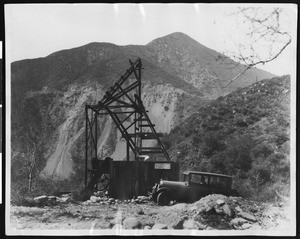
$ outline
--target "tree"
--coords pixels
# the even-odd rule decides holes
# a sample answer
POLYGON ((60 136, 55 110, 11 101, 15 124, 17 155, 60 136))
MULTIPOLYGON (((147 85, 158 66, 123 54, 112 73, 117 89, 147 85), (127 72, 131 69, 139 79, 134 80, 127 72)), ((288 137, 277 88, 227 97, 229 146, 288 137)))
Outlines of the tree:
POLYGON ((32 127, 33 126, 29 126, 28 131, 24 132, 22 139, 23 143, 19 150, 12 151, 12 179, 12 183, 17 183, 21 187, 25 187, 26 183, 27 192, 34 190, 35 181, 38 171, 37 164, 38 150, 41 145, 41 141, 36 135, 36 131, 35 133, 32 127))
MULTIPOLYGON (((284 8, 277 7, 239 7, 237 11, 230 15, 236 16, 237 20, 241 25, 238 30, 238 43, 235 42, 236 50, 227 54, 229 57, 238 62, 245 65, 245 68, 236 76, 227 83, 224 87, 225 88, 244 74, 251 68, 258 65, 265 64, 274 60, 285 50, 292 40, 291 32, 288 28, 288 18, 284 8)), ((226 57, 218 57, 222 59, 226 57)))

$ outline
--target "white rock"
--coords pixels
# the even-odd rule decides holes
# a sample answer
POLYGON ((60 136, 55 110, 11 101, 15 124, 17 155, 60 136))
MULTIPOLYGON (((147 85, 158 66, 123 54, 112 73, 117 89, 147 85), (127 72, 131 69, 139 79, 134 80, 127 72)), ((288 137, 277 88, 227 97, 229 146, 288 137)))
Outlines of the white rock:
POLYGON ((164 224, 158 223, 157 223, 153 225, 152 229, 155 229, 153 230, 158 229, 156 230, 164 229, 168 229, 168 226, 164 224))
POLYGON ((219 199, 215 202, 220 206, 221 206, 225 204, 225 201, 220 199, 219 199))
POLYGON ((133 217, 128 217, 130 218, 126 218, 123 222, 123 225, 125 229, 141 229, 142 225, 140 221, 137 218, 133 217))
POLYGON ((241 225, 245 223, 248 223, 248 221, 242 218, 238 217, 239 218, 235 218, 230 221, 230 224, 235 226, 235 225, 239 226, 237 225, 241 225))
POLYGON ((48 196, 44 195, 43 196, 39 196, 34 198, 33 200, 36 201, 40 202, 41 201, 47 201, 48 200, 48 196))
POLYGON ((142 200, 149 200, 149 197, 145 196, 138 196, 137 199, 142 200))
POLYGON ((183 225, 183 229, 187 229, 189 230, 194 229, 198 230, 199 228, 198 224, 197 223, 197 222, 192 219, 190 219, 185 221, 184 221, 183 225))
POLYGON ((59 202, 64 203, 68 203, 72 200, 68 197, 62 197, 64 198, 59 198, 59 202))
POLYGON ((241 227, 243 227, 241 228, 245 230, 251 228, 252 226, 252 225, 248 223, 244 223, 241 227))
POLYGON ((253 215, 249 213, 245 212, 241 211, 243 212, 238 212, 238 215, 243 218, 250 221, 255 222, 257 221, 256 217, 253 215))
POLYGON ((239 212, 243 211, 242 210, 238 205, 236 208, 235 206, 235 210, 239 212))
POLYGON ((97 197, 95 196, 91 196, 90 199, 92 202, 97 202, 97 197))
POLYGON ((234 213, 233 209, 227 204, 226 204, 224 205, 223 205, 222 209, 224 213, 230 217, 233 217, 234 213))
POLYGON ((55 196, 48 196, 48 199, 51 200, 56 200, 58 198, 55 196))

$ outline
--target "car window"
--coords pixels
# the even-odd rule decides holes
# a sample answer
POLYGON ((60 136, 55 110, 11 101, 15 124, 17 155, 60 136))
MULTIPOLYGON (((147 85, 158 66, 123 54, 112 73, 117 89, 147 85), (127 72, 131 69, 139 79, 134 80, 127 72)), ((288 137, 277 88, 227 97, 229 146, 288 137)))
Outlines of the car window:
POLYGON ((227 182, 226 178, 217 176, 212 176, 210 182, 211 185, 222 186, 222 187, 226 187, 227 182))
POLYGON ((191 178, 190 182, 194 183, 203 184, 208 184, 208 177, 206 176, 196 174, 192 174, 191 177, 191 178))

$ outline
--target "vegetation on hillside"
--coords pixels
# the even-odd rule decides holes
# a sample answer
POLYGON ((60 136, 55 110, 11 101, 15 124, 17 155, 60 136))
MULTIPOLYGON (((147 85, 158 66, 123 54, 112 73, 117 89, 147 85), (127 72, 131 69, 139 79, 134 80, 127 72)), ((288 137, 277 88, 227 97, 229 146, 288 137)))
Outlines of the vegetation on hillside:
MULTIPOLYGON (((235 68, 230 68, 217 60, 218 53, 205 47, 183 34, 176 33, 159 39, 145 46, 118 46, 107 43, 92 43, 81 47, 60 51, 43 58, 24 60, 11 63, 11 94, 12 102, 11 143, 12 147, 11 162, 12 167, 11 172, 12 191, 13 195, 37 194, 49 194, 56 184, 56 190, 69 190, 81 184, 84 177, 84 135, 75 136, 84 125, 84 103, 96 103, 102 92, 112 86, 126 70, 129 65, 128 59, 135 60, 139 55, 143 61, 142 82, 143 86, 169 85, 182 92, 179 96, 174 113, 174 121, 176 125, 186 121, 196 125, 198 121, 192 122, 193 117, 189 118, 192 113, 198 111, 200 116, 203 108, 199 109, 218 96, 227 94, 240 86, 248 85, 255 81, 273 75, 253 68, 249 77, 245 75, 225 91, 221 87, 225 81, 235 74, 235 68), (64 142, 70 142, 70 139, 76 138, 76 142, 72 146, 70 152, 76 175, 60 184, 40 178, 40 173, 55 150, 60 134, 59 128, 63 125, 68 131, 68 140, 61 143, 63 148, 68 146, 64 142)), ((224 147, 229 144, 231 137, 225 140, 226 132, 219 141, 219 135, 215 136, 220 123, 207 119, 207 128, 203 124, 187 148, 183 142, 190 143, 183 139, 181 143, 176 140, 168 145, 175 159, 178 155, 174 153, 177 146, 182 147, 177 159, 187 157, 187 163, 199 159, 208 161, 224 151, 224 147), (208 143, 205 150, 197 150, 197 157, 194 157, 193 152, 185 152, 192 145, 199 149, 202 144, 203 135, 208 143), (214 143, 214 137, 218 137, 217 152, 214 143)), ((115 137, 112 133, 106 146, 115 147, 115 137)), ((169 105, 164 105, 165 112, 169 110, 169 105)), ((193 130, 193 127, 189 127, 188 131, 193 130)), ((178 139, 183 138, 180 134, 178 139)))
POLYGON ((290 107, 290 76, 284 76, 279 78, 274 78, 256 83, 248 87, 240 89, 224 97, 220 97, 215 101, 201 108, 184 122, 172 130, 169 136, 165 141, 168 146, 172 159, 179 162, 182 171, 188 169, 227 174, 234 176, 234 185, 242 196, 250 197, 263 200, 273 200, 279 195, 289 195, 290 158, 289 145, 290 107))

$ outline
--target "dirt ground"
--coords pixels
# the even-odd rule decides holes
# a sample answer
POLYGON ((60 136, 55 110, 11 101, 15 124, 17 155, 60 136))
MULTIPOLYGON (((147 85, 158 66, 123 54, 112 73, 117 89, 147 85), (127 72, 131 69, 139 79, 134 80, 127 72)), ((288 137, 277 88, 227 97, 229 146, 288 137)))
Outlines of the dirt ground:
POLYGON ((120 201, 112 199, 95 197, 91 200, 84 202, 59 202, 54 205, 44 205, 37 207, 11 206, 10 217, 10 225, 13 230, 45 230, 54 229, 89 230, 112 229, 112 234, 115 229, 123 230, 130 229, 141 229, 146 230, 150 229, 185 230, 251 230, 257 231, 280 230, 287 230, 291 224, 291 219, 288 214, 289 210, 287 205, 279 204, 272 204, 260 203, 246 200, 240 197, 228 197, 216 194, 207 196, 192 204, 180 203, 175 203, 169 206, 159 206, 150 200, 142 200, 120 201))

